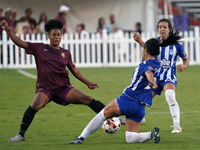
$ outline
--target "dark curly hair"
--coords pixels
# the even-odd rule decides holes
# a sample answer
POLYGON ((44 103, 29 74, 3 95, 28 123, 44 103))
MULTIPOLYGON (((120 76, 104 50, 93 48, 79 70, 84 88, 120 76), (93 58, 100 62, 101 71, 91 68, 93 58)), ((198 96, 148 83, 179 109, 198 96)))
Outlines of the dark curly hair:
POLYGON ((54 19, 50 19, 45 25, 45 31, 49 33, 50 33, 52 29, 57 29, 61 30, 63 28, 63 24, 60 20, 54 19))
POLYGON ((152 38, 148 40, 144 43, 144 48, 146 48, 148 53, 153 56, 155 56, 159 55, 160 51, 159 52, 159 47, 165 47, 169 45, 173 45, 178 43, 178 42, 181 38, 181 36, 179 36, 180 31, 175 31, 173 27, 172 29, 169 33, 169 35, 167 39, 163 40, 164 41, 162 43, 158 43, 160 42, 156 39, 154 38, 152 38))

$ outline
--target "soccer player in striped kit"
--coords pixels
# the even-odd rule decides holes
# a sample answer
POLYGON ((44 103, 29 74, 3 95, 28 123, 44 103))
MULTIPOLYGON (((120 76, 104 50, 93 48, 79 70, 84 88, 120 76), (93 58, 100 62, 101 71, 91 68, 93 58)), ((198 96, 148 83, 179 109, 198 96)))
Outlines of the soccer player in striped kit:
POLYGON ((159 47, 166 46, 177 43, 177 41, 180 37, 175 33, 177 32, 172 32, 168 38, 161 43, 156 39, 152 38, 148 40, 144 43, 144 47, 142 53, 142 61, 133 73, 131 81, 129 86, 125 88, 123 92, 120 96, 113 100, 100 112, 90 121, 83 131, 80 136, 69 143, 70 144, 82 144, 83 140, 87 138, 91 134, 98 130, 106 119, 122 115, 126 116, 126 139, 127 143, 142 143, 151 140, 157 144, 160 142, 160 137, 159 128, 157 127, 154 128, 153 131, 139 133, 140 125, 142 120, 145 115, 145 106, 151 107, 152 103, 152 90, 158 88, 155 78, 160 78, 158 73, 160 68, 160 64, 158 59, 156 59, 160 52, 159 47))
MULTIPOLYGON (((173 121, 173 129, 171 133, 178 133, 182 132, 182 129, 180 125, 180 109, 178 103, 177 103, 175 94, 177 85, 176 69, 176 65, 177 57, 179 56, 183 59, 183 64, 179 64, 177 67, 177 71, 180 72, 184 71, 188 66, 189 64, 189 60, 185 51, 181 43, 177 43, 166 47, 161 47, 160 49, 160 53, 157 57, 157 58, 160 62, 161 66, 161 68, 159 72, 159 77, 157 81, 158 87, 158 88, 153 90, 152 95, 153 98, 156 95, 160 95, 162 91, 164 91, 166 100, 169 106, 170 111, 173 121)), ((161 44, 164 39, 168 38, 169 34, 174 31, 173 30, 172 25, 168 19, 160 19, 157 25, 157 29, 159 33, 160 37, 157 38, 157 39, 161 44)), ((144 47, 144 43, 142 40, 141 36, 136 33, 134 35, 135 42, 136 40, 143 47, 144 47)))

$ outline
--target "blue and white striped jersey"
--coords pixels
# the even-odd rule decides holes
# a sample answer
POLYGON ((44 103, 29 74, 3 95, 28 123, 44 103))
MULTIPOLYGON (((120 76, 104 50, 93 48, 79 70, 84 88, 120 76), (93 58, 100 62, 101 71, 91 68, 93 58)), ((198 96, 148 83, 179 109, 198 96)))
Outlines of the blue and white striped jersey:
MULTIPOLYGON (((158 76, 159 76, 158 80, 169 80, 174 82, 177 81, 176 72, 176 66, 177 56, 179 56, 183 59, 187 56, 181 43, 178 43, 174 45, 170 45, 166 47, 160 47, 160 54, 156 57, 159 61, 161 66, 158 76)), ((160 43, 160 38, 158 38, 157 39, 160 43)))
POLYGON ((133 73, 131 81, 129 86, 124 89, 124 93, 129 97, 135 100, 142 102, 148 106, 151 106, 152 104, 152 90, 149 86, 148 84, 149 82, 146 77, 145 73, 148 71, 153 71, 155 76, 157 73, 160 67, 160 63, 159 63, 158 59, 154 59, 152 60, 148 60, 141 63, 139 65, 135 70, 133 73))

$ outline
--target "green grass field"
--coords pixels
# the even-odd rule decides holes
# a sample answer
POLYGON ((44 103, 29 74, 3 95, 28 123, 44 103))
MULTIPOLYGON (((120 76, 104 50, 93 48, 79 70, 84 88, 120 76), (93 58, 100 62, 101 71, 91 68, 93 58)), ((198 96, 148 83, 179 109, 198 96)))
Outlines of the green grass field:
MULTIPOLYGON (((119 150, 117 149, 126 150, 132 149, 143 150, 173 150, 182 149, 199 150, 200 148, 200 126, 199 122, 200 106, 200 77, 200 66, 189 66, 183 73, 177 73, 178 79, 178 85, 176 97, 181 109, 181 125, 183 129, 183 132, 178 134, 171 134, 172 128, 170 128, 172 121, 168 106, 163 94, 154 98, 152 108, 146 108, 146 123, 141 126, 140 131, 142 132, 151 131, 156 126, 160 127, 161 136, 161 140, 160 144, 154 144, 150 141, 145 143, 133 144, 127 144, 125 138, 125 126, 122 126, 120 130, 117 134, 111 135, 107 134, 101 129, 90 136, 84 141, 82 145, 69 145, 68 143, 80 134, 89 121, 96 115, 91 109, 86 106, 80 105, 75 105, 61 106, 51 102, 44 108, 39 111, 36 115, 25 136, 27 140, 18 142, 11 143, 6 140, 16 135, 19 129, 23 113, 30 104, 34 96, 35 90, 35 84, 36 80, 20 74, 14 69, 10 70, 0 69, 0 150, 84 150, 100 150, 104 149, 119 150)), ((124 88, 129 85, 129 84, 134 68, 80 68, 79 70, 90 80, 98 83, 100 88, 93 90, 89 90, 86 85, 85 85, 76 79, 70 74, 72 85, 76 88, 102 102, 107 104, 122 93, 124 88)), ((36 75, 36 69, 26 69, 24 70, 30 73, 36 75)))

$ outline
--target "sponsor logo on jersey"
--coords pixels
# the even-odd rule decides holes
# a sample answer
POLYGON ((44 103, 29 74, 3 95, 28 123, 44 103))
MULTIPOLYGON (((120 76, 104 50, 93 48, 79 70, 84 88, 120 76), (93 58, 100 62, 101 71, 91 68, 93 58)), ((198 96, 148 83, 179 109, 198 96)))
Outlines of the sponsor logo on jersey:
POLYGON ((160 60, 161 67, 164 68, 170 68, 171 66, 170 60, 169 62, 165 57, 164 59, 160 60))

